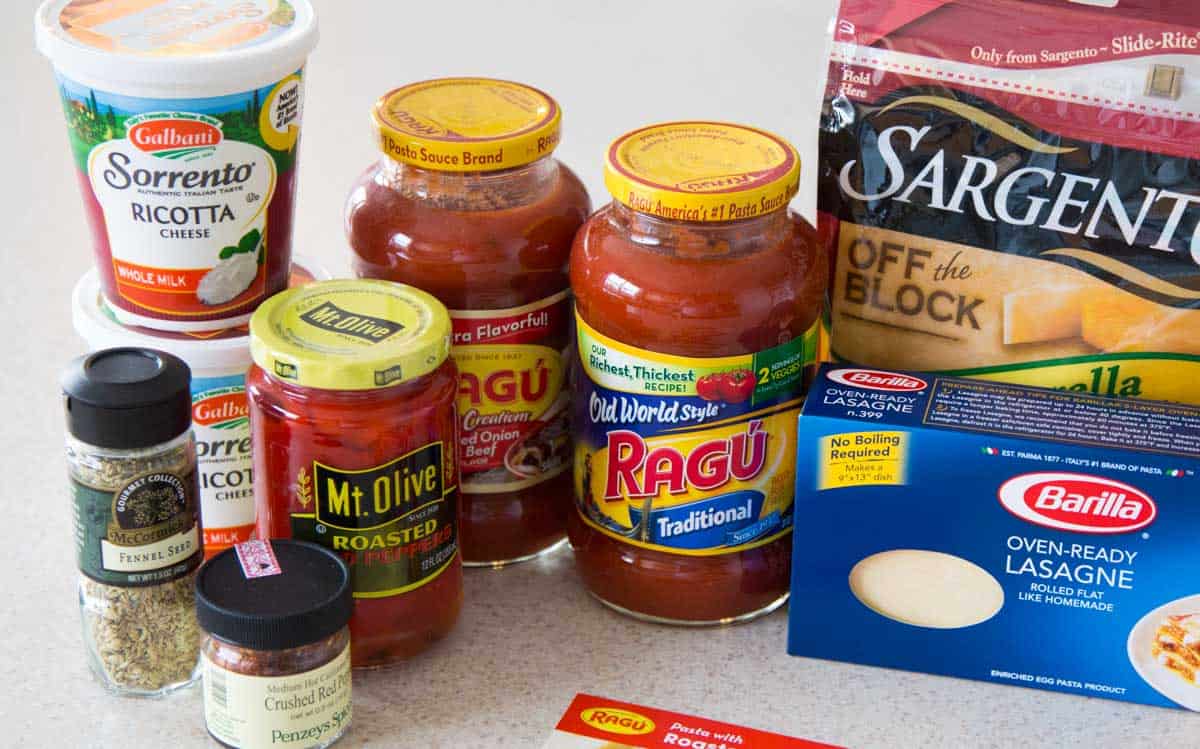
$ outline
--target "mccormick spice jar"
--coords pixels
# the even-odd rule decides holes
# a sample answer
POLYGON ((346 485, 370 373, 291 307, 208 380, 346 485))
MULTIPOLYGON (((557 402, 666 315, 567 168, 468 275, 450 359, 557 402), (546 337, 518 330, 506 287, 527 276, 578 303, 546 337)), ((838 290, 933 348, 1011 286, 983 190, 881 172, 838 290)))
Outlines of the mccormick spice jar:
POLYGON ((801 171, 794 147, 772 134, 743 126, 705 122, 678 122, 647 127, 619 138, 609 149, 605 174, 614 201, 591 217, 574 242, 570 275, 577 301, 578 367, 574 394, 576 511, 570 515, 569 535, 584 582, 599 599, 624 613, 667 623, 712 624, 744 620, 772 611, 788 593, 797 415, 817 354, 827 268, 813 229, 787 210, 801 171))
POLYGON ((339 553, 349 566, 356 607, 351 622, 353 666, 376 666, 418 653, 452 630, 461 606, 463 578, 458 543, 458 471, 455 456, 456 365, 449 357, 451 323, 444 305, 420 290, 386 281, 346 280, 315 283, 274 296, 250 320, 253 363, 248 378, 258 538, 294 538, 311 541, 339 553))
POLYGON ((317 22, 309 0, 211 0, 187 3, 174 0, 45 0, 36 15, 37 46, 53 62, 76 170, 106 299, 121 323, 175 331, 212 331, 245 323, 259 303, 287 286, 291 256, 298 145, 303 107, 303 66, 317 39, 317 22))
POLYGON ((459 457, 463 483, 462 547, 466 565, 497 565, 533 558, 562 543, 570 500, 571 441, 565 373, 571 339, 567 263, 573 236, 591 209, 580 179, 551 155, 559 141, 561 114, 558 104, 543 92, 521 84, 480 78, 453 78, 413 84, 385 94, 373 110, 382 158, 362 175, 347 201, 346 227, 357 275, 405 282, 430 292, 450 308, 454 329, 453 355, 459 368, 459 457))
MULTIPOLYGON (((245 376, 251 362, 248 327, 243 326, 213 333, 190 333, 159 331, 119 323, 104 300, 95 268, 84 275, 74 288, 72 314, 75 329, 92 351, 112 347, 147 347, 170 352, 184 361, 191 371, 192 420, 195 437, 205 558, 210 558, 232 545, 253 538, 255 523, 248 403, 245 394, 245 376)), ((292 287, 328 277, 327 272, 311 261, 297 259, 291 270, 292 287)))
POLYGON ((349 620, 353 609, 349 570, 337 555, 315 544, 289 540, 251 541, 227 549, 204 565, 196 579, 196 616, 205 634, 203 641, 204 708, 207 730, 221 745, 238 749, 265 749, 282 744, 303 749, 332 746, 349 728, 352 712, 349 620))
POLYGON ((191 427, 190 373, 184 361, 164 352, 135 348, 101 350, 72 361, 62 378, 68 428, 67 451, 85 643, 92 669, 108 689, 124 695, 158 695, 188 685, 195 679, 200 640, 194 609, 193 578, 203 559, 195 448, 191 427))

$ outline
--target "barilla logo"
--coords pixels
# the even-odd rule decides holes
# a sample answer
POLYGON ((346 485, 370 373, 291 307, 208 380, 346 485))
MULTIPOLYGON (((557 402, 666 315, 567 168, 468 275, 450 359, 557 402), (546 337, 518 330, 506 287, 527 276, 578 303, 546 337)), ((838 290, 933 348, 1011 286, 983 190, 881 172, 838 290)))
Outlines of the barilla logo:
POLYGON ((656 727, 654 722, 650 719, 637 713, 623 709, 606 707, 584 709, 580 714, 580 719, 586 724, 596 729, 610 733, 633 736, 647 734, 653 732, 656 727))
POLYGON ((844 385, 886 392, 918 392, 928 388, 928 383, 924 380, 916 377, 890 372, 865 369, 841 369, 828 372, 829 379, 844 385))
POLYGON ((201 393, 196 396, 193 405, 193 422, 199 426, 207 426, 220 429, 230 429, 247 423, 249 412, 248 402, 244 391, 239 389, 232 391, 223 389, 212 393, 201 393))
POLYGON ((220 121, 203 115, 177 115, 157 113, 151 113, 132 118, 126 122, 127 140, 138 149, 155 157, 174 160, 198 157, 212 152, 224 140, 220 121))
POLYGON ((1021 519, 1040 526, 1072 532, 1095 534, 1115 534, 1133 532, 1149 525, 1156 519, 1157 507, 1149 495, 1133 486, 1102 477, 1068 473, 1034 473, 1016 477, 1003 484, 999 491, 1000 502, 1010 512, 1021 519))

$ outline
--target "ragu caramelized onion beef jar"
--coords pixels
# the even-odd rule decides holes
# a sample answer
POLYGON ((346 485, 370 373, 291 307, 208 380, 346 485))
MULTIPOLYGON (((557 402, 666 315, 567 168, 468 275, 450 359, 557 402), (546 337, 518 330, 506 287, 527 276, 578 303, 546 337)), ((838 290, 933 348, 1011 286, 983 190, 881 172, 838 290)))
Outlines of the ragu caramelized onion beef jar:
POLYGON ((355 608, 350 624, 353 666, 377 666, 416 654, 452 630, 461 607, 463 576, 458 544, 459 509, 455 438, 456 368, 449 356, 451 323, 443 304, 420 290, 383 280, 325 281, 280 293, 262 305, 251 320, 251 351, 255 363, 248 376, 258 538, 293 538, 314 542, 339 553, 350 567, 355 608))
POLYGON ((827 269, 813 229, 787 210, 798 184, 800 165, 794 147, 772 134, 743 126, 704 122, 681 122, 651 126, 625 135, 610 146, 605 179, 615 201, 592 216, 575 240, 571 262, 572 287, 577 297, 578 361, 574 393, 576 511, 570 514, 569 533, 581 574, 594 595, 615 609, 644 618, 681 624, 715 624, 750 619, 783 603, 788 591, 797 414, 817 355, 827 269))
POLYGON ((46 0, 37 12, 37 45, 54 63, 75 167, 106 301, 122 324, 172 331, 213 331, 244 324, 261 301, 288 286, 298 151, 303 105, 303 67, 317 40, 317 21, 309 0, 213 0, 189 3, 159 0, 46 0))
POLYGON ((563 540, 571 493, 569 415, 565 378, 571 343, 567 263, 573 236, 590 211, 588 195, 578 178, 551 155, 559 140, 561 115, 558 104, 542 91, 520 84, 491 79, 453 78, 416 83, 385 94, 375 106, 374 120, 383 157, 362 175, 347 201, 346 228, 357 275, 403 282, 430 292, 449 307, 454 327, 454 355, 461 377, 458 399, 463 512, 462 549, 466 565, 497 565, 528 559, 552 549, 563 540))
POLYGON ((834 358, 863 365, 963 375, 1109 396, 1200 402, 1200 178, 1197 171, 1200 105, 1195 93, 1200 5, 1160 1, 962 0, 928 3, 856 0, 842 3, 834 40, 821 129, 820 224, 836 266, 832 288, 832 342, 834 358))

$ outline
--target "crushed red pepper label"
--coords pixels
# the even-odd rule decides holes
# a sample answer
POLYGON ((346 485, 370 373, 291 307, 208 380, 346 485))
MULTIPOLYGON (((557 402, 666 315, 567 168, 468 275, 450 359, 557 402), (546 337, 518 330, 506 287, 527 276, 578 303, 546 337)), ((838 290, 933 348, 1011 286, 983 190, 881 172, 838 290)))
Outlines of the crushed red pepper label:
POLYGON ((453 480, 453 457, 445 455, 446 445, 438 441, 369 469, 352 469, 327 465, 315 460, 297 473, 295 490, 304 511, 292 514, 292 537, 317 543, 341 554, 350 567, 354 597, 375 598, 401 594, 430 582, 444 571, 457 554, 457 486, 453 480))
POLYGON ((564 387, 570 337, 570 295, 565 291, 522 307, 483 311, 451 311, 454 335, 452 353, 459 370, 460 465, 463 491, 470 493, 495 493, 519 490, 540 484, 567 471, 571 465, 568 395, 564 387))

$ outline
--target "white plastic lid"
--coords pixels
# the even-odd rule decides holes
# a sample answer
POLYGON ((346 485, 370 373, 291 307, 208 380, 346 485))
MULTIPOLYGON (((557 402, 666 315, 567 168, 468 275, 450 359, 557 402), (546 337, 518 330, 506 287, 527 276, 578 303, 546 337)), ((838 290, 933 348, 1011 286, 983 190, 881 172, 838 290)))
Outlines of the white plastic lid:
MULTIPOLYGON (((184 360, 194 372, 206 375, 224 375, 247 371, 252 361, 249 345, 249 330, 244 327, 206 333, 188 333, 157 331, 146 328, 126 326, 117 321, 104 299, 98 271, 93 267, 75 285, 72 297, 72 318, 75 330, 91 351, 109 348, 130 346, 151 348, 167 352, 184 360)), ((293 271, 317 281, 330 278, 326 270, 312 261, 297 257, 293 263, 293 271)))
POLYGON ((45 0, 36 13, 35 28, 37 47, 67 77, 108 92, 147 97, 170 98, 212 97, 251 90, 277 81, 301 68, 318 39, 317 19, 309 0, 208 0, 200 4, 191 0, 45 0))

